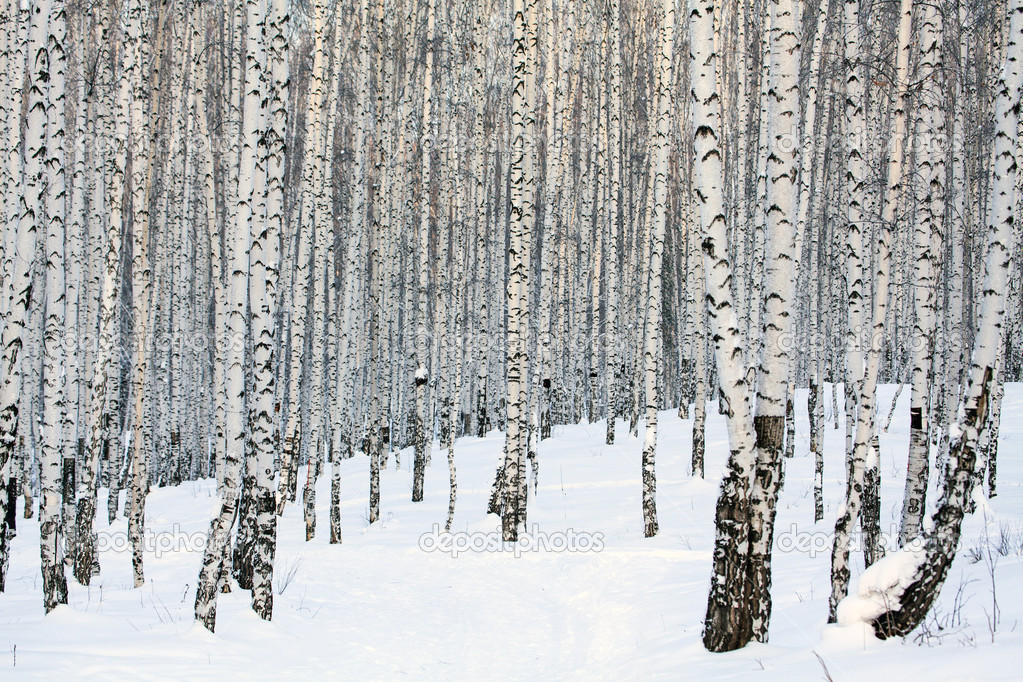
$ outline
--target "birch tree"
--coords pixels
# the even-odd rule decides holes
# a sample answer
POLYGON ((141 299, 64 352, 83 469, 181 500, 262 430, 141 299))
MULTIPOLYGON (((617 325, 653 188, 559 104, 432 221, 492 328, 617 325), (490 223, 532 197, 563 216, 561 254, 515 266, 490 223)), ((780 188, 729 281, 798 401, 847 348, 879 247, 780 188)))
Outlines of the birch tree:
POLYGON ((429 370, 427 366, 427 350, 428 346, 427 329, 429 277, 430 207, 432 159, 433 51, 435 36, 435 0, 426 0, 427 21, 426 32, 426 54, 421 123, 422 129, 422 163, 420 193, 420 216, 417 234, 418 278, 416 349, 416 367, 413 379, 415 388, 416 404, 412 501, 422 501, 428 448, 426 392, 429 379, 429 370))
POLYGON ((917 152, 922 157, 920 174, 925 194, 921 197, 920 216, 914 228, 914 280, 913 295, 915 319, 912 336, 912 389, 910 413, 910 451, 899 541, 901 546, 920 535, 926 502, 930 454, 930 399, 932 391, 933 342, 936 326, 936 299, 935 264, 937 239, 944 213, 944 201, 940 177, 944 164, 940 160, 944 152, 936 142, 944 133, 943 122, 939 120, 941 94, 937 85, 941 69, 940 54, 941 22, 940 13, 930 4, 921 7, 921 18, 918 77, 925 85, 917 106, 917 134, 924 144, 917 152))
MULTIPOLYGON (((106 233, 101 242, 103 271, 101 278, 98 343, 94 370, 89 389, 88 434, 86 441, 86 453, 76 508, 74 574, 79 583, 88 587, 92 575, 98 568, 93 527, 95 517, 99 470, 102 451, 107 443, 112 415, 107 409, 117 375, 115 363, 119 296, 119 269, 122 248, 124 179, 127 165, 128 109, 130 85, 123 71, 117 81, 116 116, 114 121, 105 120, 104 132, 112 142, 113 152, 109 155, 110 183, 106 199, 107 212, 106 233)), ((100 30, 106 38, 109 19, 101 7, 100 12, 100 30)), ((100 58, 102 80, 111 82, 106 59, 100 58)))
MULTIPOLYGON (((9 278, 5 280, 4 325, 2 332, 2 363, 0 367, 0 484, 0 537, 3 553, 0 557, 0 565, 6 566, 8 547, 7 507, 8 503, 7 487, 17 441, 23 353, 29 308, 32 299, 33 265, 36 260, 37 236, 42 215, 44 166, 41 151, 45 147, 46 87, 48 76, 47 24, 49 17, 49 5, 43 4, 32 14, 30 25, 27 9, 19 17, 27 32, 18 31, 18 43, 24 34, 28 76, 26 142, 26 151, 23 163, 15 141, 11 146, 12 161, 9 167, 13 178, 23 177, 22 192, 8 194, 8 223, 15 231, 5 248, 5 259, 10 253, 12 263, 9 278), (20 194, 15 209, 14 194, 20 194)), ((16 66, 14 76, 20 72, 16 66)))
POLYGON ((756 436, 756 468, 753 476, 749 581, 752 598, 752 635, 758 641, 765 642, 771 613, 771 558, 774 519, 782 478, 782 454, 787 406, 791 340, 793 332, 792 316, 797 256, 797 151, 790 141, 799 134, 798 82, 801 44, 799 23, 801 4, 796 0, 774 0, 771 5, 771 40, 768 100, 768 202, 766 213, 768 236, 766 249, 763 345, 757 386, 754 425, 756 436))
MULTIPOLYGON (((43 375, 43 418, 41 426, 40 480, 43 500, 40 509, 40 541, 44 604, 46 613, 67 602, 67 587, 59 531, 60 496, 59 492, 62 457, 63 415, 66 410, 63 364, 64 357, 63 320, 65 310, 64 263, 66 186, 64 148, 65 47, 66 27, 64 3, 42 1, 35 8, 31 37, 38 41, 33 64, 35 87, 46 90, 37 106, 45 109, 34 114, 40 121, 28 130, 43 133, 36 150, 45 166, 45 203, 39 202, 33 208, 36 220, 45 226, 46 292, 43 375)), ((37 163, 30 160, 26 171, 37 163)))
POLYGON ((958 548, 965 508, 973 486, 978 444, 988 424, 988 410, 992 397, 1006 309, 1006 296, 1015 256, 1013 238, 1014 212, 1020 197, 1015 193, 1019 168, 1016 156, 1016 136, 1020 119, 1019 101, 1023 93, 1023 1, 1011 0, 1006 7, 1008 29, 1004 63, 995 83, 994 121, 995 135, 991 159, 992 176, 988 192, 987 241, 984 263, 984 282, 977 318, 975 343, 969 370, 969 379, 959 411, 960 417, 955 424, 955 441, 951 448, 949 475, 922 550, 917 550, 913 573, 904 584, 908 583, 891 608, 873 621, 874 628, 880 637, 905 635, 917 627, 926 615, 941 589, 958 548))
POLYGON ((146 95, 141 72, 148 40, 141 1, 133 1, 128 4, 124 60, 124 67, 131 88, 130 115, 130 136, 132 167, 130 200, 133 240, 132 260, 133 324, 135 343, 133 362, 133 379, 134 409, 131 442, 132 453, 128 505, 128 532, 132 551, 134 584, 137 589, 144 584, 143 556, 145 498, 149 487, 148 449, 152 412, 146 410, 150 371, 148 334, 153 327, 153 298, 149 211, 150 188, 153 159, 146 124, 146 95))
POLYGON ((263 93, 262 74, 263 50, 260 38, 265 16, 261 3, 256 0, 247 0, 245 7, 244 69, 242 135, 238 172, 236 223, 230 226, 231 241, 229 248, 230 278, 227 351, 224 358, 227 363, 226 449, 224 483, 211 525, 198 581, 195 608, 196 619, 212 632, 216 622, 216 596, 227 577, 225 570, 231 529, 238 511, 241 468, 247 443, 246 427, 248 414, 246 397, 245 354, 247 333, 246 310, 249 305, 249 278, 251 237, 256 218, 258 145, 260 140, 263 122, 260 112, 263 93))
POLYGON ((252 608, 262 618, 270 621, 273 604, 273 568, 277 536, 276 507, 272 481, 274 458, 274 416, 278 407, 275 398, 275 302, 279 260, 278 239, 283 230, 284 202, 284 167, 285 163, 289 72, 287 28, 289 20, 285 0, 274 0, 270 3, 264 36, 267 44, 266 71, 262 76, 265 97, 269 103, 262 131, 265 159, 255 170, 265 172, 266 211, 255 220, 249 256, 249 294, 253 347, 253 396, 249 414, 252 448, 257 453, 253 501, 256 523, 253 556, 252 608))
POLYGON ((751 625, 728 587, 744 583, 746 562, 734 560, 739 550, 750 543, 748 508, 744 503, 749 491, 753 463, 752 412, 746 374, 739 359, 744 357, 742 338, 729 284, 731 269, 727 247, 727 228, 723 198, 723 173, 721 143, 721 112, 717 84, 719 60, 714 39, 714 0, 694 0, 689 4, 691 96, 693 123, 694 191, 699 220, 706 281, 706 304, 714 341, 720 388, 725 406, 730 449, 729 463, 722 481, 715 519, 716 538, 713 559, 714 566, 703 636, 704 646, 713 651, 731 650, 745 644, 751 637, 751 625))
POLYGON ((667 176, 671 95, 669 91, 672 80, 672 73, 675 11, 671 1, 664 4, 664 14, 660 31, 660 52, 657 67, 656 111, 657 119, 650 173, 653 185, 649 259, 644 338, 644 372, 645 434, 642 459, 644 535, 652 538, 658 531, 656 507, 656 482, 654 464, 657 442, 657 413, 660 403, 658 380, 658 363, 661 353, 662 262, 667 216, 667 176))
POLYGON ((507 414, 505 456, 501 475, 502 505, 502 536, 505 541, 517 541, 519 529, 525 522, 523 469, 525 465, 528 373, 528 295, 531 234, 534 229, 531 142, 533 116, 527 83, 532 75, 529 70, 532 60, 529 53, 534 47, 529 42, 530 22, 535 20, 533 0, 513 0, 512 9, 513 46, 513 78, 511 96, 511 128, 512 142, 509 172, 510 176, 509 269, 507 289, 508 311, 507 334, 507 414))
MULTIPOLYGON (((884 335, 890 277, 891 236, 893 232, 902 189, 903 159, 902 141, 905 135, 906 108, 905 93, 912 10, 911 0, 902 0, 897 51, 897 92, 894 113, 892 144, 887 157, 887 190, 874 258, 876 265, 873 279, 875 287, 867 356, 864 366, 855 413, 855 431, 844 504, 836 522, 832 556, 832 593, 829 603, 829 622, 835 622, 838 602, 848 593, 849 571, 849 535, 860 514, 866 468, 876 468, 879 455, 876 448, 874 417, 882 340, 884 335)), ((848 135, 856 135, 856 122, 862 122, 862 72, 852 68, 849 75, 847 112, 852 112, 848 135)), ((862 231, 862 181, 850 170, 850 190, 849 219, 850 231, 862 231)), ((847 30, 846 58, 860 60, 859 29, 847 30)), ((859 27, 859 6, 846 1, 846 24, 859 27)), ((862 296, 854 279, 850 296, 851 311, 859 307, 862 296)), ((863 161, 855 139, 849 154, 854 169, 863 161)), ((857 345, 863 341, 862 337, 853 340, 857 345)), ((851 317, 850 328, 855 330, 851 317)))

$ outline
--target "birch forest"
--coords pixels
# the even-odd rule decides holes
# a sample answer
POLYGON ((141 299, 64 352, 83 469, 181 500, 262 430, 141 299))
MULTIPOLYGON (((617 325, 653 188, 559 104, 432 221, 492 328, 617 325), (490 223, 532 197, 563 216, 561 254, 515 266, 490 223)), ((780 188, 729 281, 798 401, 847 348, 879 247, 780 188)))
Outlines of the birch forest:
POLYGON ((630 452, 630 520, 639 530, 638 547, 664 536, 664 510, 682 505, 708 545, 696 560, 700 609, 681 615, 709 653, 769 642, 777 519, 792 462, 810 463, 801 522, 827 535, 828 584, 818 584, 814 617, 841 625, 856 620, 879 640, 921 632, 964 549, 964 523, 1021 490, 1017 473, 998 485, 1000 417, 1006 385, 1023 380, 1023 292, 1017 266, 1023 241, 1023 0, 265 0, 0 0, 0 208, 3 218, 0 312, 0 591, 11 589, 15 548, 30 547, 37 617, 68 604, 122 565, 139 596, 150 590, 150 495, 210 482, 201 550, 179 575, 188 617, 219 636, 217 604, 241 594, 261 620, 272 620, 284 539, 349 547, 350 534, 384 532, 399 501, 386 490, 387 477, 400 476, 412 523, 457 531, 492 518, 501 544, 518 543, 553 500, 571 510, 573 486, 551 452, 560 433, 589 424, 595 445, 630 452), (480 496, 466 499, 459 487, 472 442, 497 439, 480 496), (657 487, 659 477, 708 481, 712 501, 700 508, 657 487), (667 449, 658 425, 686 428, 685 457, 660 466, 667 449), (125 522, 126 552, 101 552, 103 532, 125 522), (908 433, 908 447, 880 446, 889 429, 908 433), (358 494, 363 515, 341 511, 348 494, 358 494), (890 514, 897 522, 895 544, 882 538, 890 514), (886 385, 908 409, 877 398, 886 385), (358 481, 341 476, 361 459, 358 481), (896 579, 858 583, 880 572, 896 579))

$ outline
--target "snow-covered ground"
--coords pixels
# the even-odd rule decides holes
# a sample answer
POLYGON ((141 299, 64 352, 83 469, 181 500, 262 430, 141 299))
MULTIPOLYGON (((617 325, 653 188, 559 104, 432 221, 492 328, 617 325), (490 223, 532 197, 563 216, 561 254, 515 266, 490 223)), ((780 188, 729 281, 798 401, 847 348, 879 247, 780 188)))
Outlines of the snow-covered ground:
MULTIPOLYGON (((710 409, 707 439, 707 481, 693 480, 688 473, 691 422, 663 412, 657 457, 659 536, 644 540, 640 504, 640 443, 619 423, 616 446, 603 445, 604 423, 556 428, 553 437, 541 444, 539 491, 529 502, 530 551, 495 551, 499 519, 484 515, 491 481, 504 436, 460 439, 455 447, 460 489, 453 538, 438 537, 435 524, 443 525, 448 497, 446 455, 434 448, 424 503, 411 504, 410 452, 382 473, 382 522, 367 526, 368 462, 363 456, 343 463, 343 545, 329 546, 329 476, 320 480, 318 536, 306 544, 300 505, 289 506, 280 524, 273 622, 262 622, 250 611, 247 591, 237 591, 219 598, 216 635, 192 623, 193 594, 214 493, 210 480, 151 492, 147 509, 146 585, 133 590, 123 518, 106 528, 104 490, 100 502, 101 575, 86 589, 69 577, 70 605, 43 616, 39 571, 38 524, 19 516, 6 593, 0 596, 0 679, 96 676, 103 679, 318 679, 327 678, 414 679, 739 679, 743 680, 1020 679, 1023 672, 1023 479, 1023 384, 1005 389, 997 496, 965 522, 962 546, 926 632, 895 641, 876 641, 861 627, 826 626, 831 533, 843 489, 844 428, 826 430, 825 520, 815 525, 805 392, 798 396, 796 457, 789 461, 778 513, 770 642, 727 654, 706 653, 700 639, 710 573, 714 503, 728 445, 723 419, 710 409), (439 545, 473 546, 453 557, 439 545), (996 605, 1001 617, 993 633, 990 623, 996 605)), ((890 434, 881 434, 884 532, 897 535, 908 443, 908 389, 901 396, 890 434)), ((895 388, 883 386, 879 413, 885 416, 895 388)), ((862 572, 862 557, 855 553, 855 571, 862 572)))

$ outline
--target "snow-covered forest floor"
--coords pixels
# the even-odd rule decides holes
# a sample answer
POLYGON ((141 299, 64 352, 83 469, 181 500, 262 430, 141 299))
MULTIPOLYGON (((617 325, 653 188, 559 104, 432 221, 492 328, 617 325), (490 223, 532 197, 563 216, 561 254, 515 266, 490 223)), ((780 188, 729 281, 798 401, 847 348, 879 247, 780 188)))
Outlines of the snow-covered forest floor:
MULTIPOLYGON (((545 551, 494 551, 501 521, 485 514, 490 485, 503 443, 502 433, 456 441, 459 493, 453 541, 475 543, 476 549, 453 556, 435 548, 435 524, 443 527, 448 497, 446 455, 434 447, 424 503, 411 504, 410 450, 382 474, 382 523, 367 525, 368 459, 361 456, 343 463, 343 545, 329 546, 329 475, 320 478, 318 536, 307 544, 300 505, 289 505, 279 527, 273 621, 262 622, 250 609, 248 592, 237 590, 219 599, 216 635, 193 623, 194 590, 216 489, 212 480, 153 490, 147 504, 146 586, 133 590, 124 519, 105 529, 99 520, 102 574, 86 589, 69 578, 69 605, 43 617, 37 521, 18 518, 6 594, 0 595, 0 678, 231 679, 367 678, 378 679, 739 679, 744 680, 1019 679, 1023 650, 1023 482, 1023 384, 1006 385, 998 467, 998 495, 966 521, 959 555, 927 626, 904 640, 880 642, 861 629, 826 625, 832 527, 844 489, 844 428, 826 430, 825 520, 814 525, 805 391, 797 393, 797 456, 788 462, 777 522, 770 643, 726 654, 707 653, 700 639, 709 581, 715 498, 728 446, 724 420, 711 408, 707 428, 707 481, 693 480, 688 473, 692 422, 663 412, 657 457, 659 536, 644 540, 640 500, 640 442, 620 422, 615 446, 605 446, 603 423, 560 427, 540 447, 539 491, 528 503, 529 539, 545 551), (1001 616, 993 633, 990 623, 996 607, 1001 616), (568 541, 577 551, 556 551, 568 541)), ((889 433, 881 433, 882 527, 889 538, 898 536, 908 441, 909 390, 903 392, 889 433)), ((883 423, 895 389, 881 388, 879 414, 883 423)), ((862 556, 855 553, 855 572, 862 571, 862 556)))

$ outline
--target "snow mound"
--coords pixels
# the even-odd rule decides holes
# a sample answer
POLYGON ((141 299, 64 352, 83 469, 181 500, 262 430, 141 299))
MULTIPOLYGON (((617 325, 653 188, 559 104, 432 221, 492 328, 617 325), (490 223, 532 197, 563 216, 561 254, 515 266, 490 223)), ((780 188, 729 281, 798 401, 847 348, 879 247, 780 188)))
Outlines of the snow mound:
POLYGON ((837 611, 838 624, 847 627, 862 623, 871 623, 884 613, 899 608, 901 595, 913 581, 914 575, 926 556, 923 542, 918 538, 900 550, 880 560, 871 566, 860 576, 856 594, 851 594, 839 603, 837 611))
POLYGON ((949 425, 948 429, 950 440, 954 442, 959 440, 963 433, 962 428, 958 423, 954 422, 949 425))

